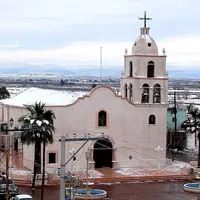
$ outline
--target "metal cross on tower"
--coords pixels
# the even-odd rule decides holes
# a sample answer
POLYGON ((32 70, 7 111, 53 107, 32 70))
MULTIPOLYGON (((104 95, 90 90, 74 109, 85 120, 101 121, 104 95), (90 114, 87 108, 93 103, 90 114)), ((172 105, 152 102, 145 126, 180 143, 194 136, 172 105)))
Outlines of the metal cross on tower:
POLYGON ((144 17, 140 18, 137 19, 142 20, 144 20, 144 26, 146 29, 146 21, 148 20, 152 20, 152 18, 147 18, 146 15, 146 11, 144 11, 144 17))

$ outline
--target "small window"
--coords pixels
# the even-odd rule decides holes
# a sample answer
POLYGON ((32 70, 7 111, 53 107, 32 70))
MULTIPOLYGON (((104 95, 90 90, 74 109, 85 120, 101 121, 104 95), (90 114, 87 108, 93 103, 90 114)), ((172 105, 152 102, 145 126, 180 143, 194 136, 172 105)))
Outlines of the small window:
POLYGON ((150 78, 154 77, 154 68, 155 66, 153 61, 149 61, 151 62, 148 62, 147 71, 147 77, 150 78))
POLYGON ((172 122, 175 122, 175 117, 172 117, 172 122))
POLYGON ((127 97, 128 89, 127 84, 125 84, 124 87, 124 97, 127 97))
POLYGON ((151 43, 148 43, 148 46, 151 47, 151 43))
POLYGON ((103 127, 107 126, 107 113, 104 111, 100 111, 98 114, 98 125, 99 127, 103 127))
POLYGON ((149 124, 155 124, 156 123, 156 119, 154 115, 150 115, 149 118, 149 124))
POLYGON ((55 164, 56 162, 56 153, 49 153, 49 164, 55 164))
POLYGON ((132 61, 130 61, 129 66, 129 77, 133 77, 133 66, 132 61))

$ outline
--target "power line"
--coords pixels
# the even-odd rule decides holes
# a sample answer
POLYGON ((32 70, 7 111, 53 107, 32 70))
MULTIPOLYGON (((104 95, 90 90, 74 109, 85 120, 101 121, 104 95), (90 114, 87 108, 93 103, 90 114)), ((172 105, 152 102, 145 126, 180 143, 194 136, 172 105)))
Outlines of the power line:
MULTIPOLYGON (((143 156, 148 157, 152 159, 152 158, 155 159, 152 157, 147 155, 140 152, 138 152, 132 149, 126 148, 128 150, 132 152, 139 153, 141 155, 145 155, 143 156)), ((22 133, 15 139, 15 141, 10 145, 12 146, 16 140, 20 137, 22 133)), ((108 148, 108 146, 106 145, 104 145, 100 143, 98 143, 106 148, 108 148)), ((145 162, 146 162, 144 159, 144 161, 140 159, 139 158, 140 161, 145 162)), ((131 143, 131 144, 136 145, 136 144, 131 143)), ((123 153, 126 155, 129 155, 125 153, 123 153)), ((131 142, 127 141, 125 142, 129 142, 129 143, 131 142)), ((69 138, 68 140, 70 141, 69 138)), ((149 150, 151 149, 146 149, 149 150)), ((122 145, 121 147, 123 147, 122 145)))

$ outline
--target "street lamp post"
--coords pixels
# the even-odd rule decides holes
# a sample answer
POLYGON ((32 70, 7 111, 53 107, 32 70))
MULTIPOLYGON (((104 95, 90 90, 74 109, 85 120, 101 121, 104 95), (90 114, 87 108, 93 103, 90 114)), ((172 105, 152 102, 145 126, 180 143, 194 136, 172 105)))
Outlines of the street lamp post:
POLYGON ((86 162, 86 191, 85 189, 86 193, 86 200, 88 199, 88 177, 89 163, 90 154, 90 150, 88 148, 87 152, 85 152, 87 164, 86 162))
MULTIPOLYGON (((24 131, 29 129, 8 129, 8 125, 6 125, 2 127, 1 128, 2 133, 5 133, 5 135, 3 135, 5 138, 5 147, 6 163, 6 200, 9 200, 9 157, 12 146, 12 144, 13 140, 11 143, 10 135, 8 135, 8 133, 17 131, 24 131)), ((11 118, 9 122, 10 123, 10 127, 12 127, 14 122, 15 121, 11 118)), ((16 139, 17 139, 21 136, 19 135, 16 139)))
MULTIPOLYGON (((12 145, 13 141, 13 133, 12 136, 10 131, 9 135, 10 139, 10 170, 13 166, 12 165, 12 160, 13 156, 12 153, 13 143, 12 145)), ((14 121, 12 117, 10 120, 10 127, 12 128, 14 121)))
POLYGON ((9 200, 9 169, 8 171, 9 167, 9 143, 8 138, 9 140, 8 135, 5 136, 6 141, 5 142, 5 146, 6 160, 6 200, 9 200))
MULTIPOLYGON (((9 200, 9 169, 8 171, 9 167, 9 151, 12 146, 12 143, 9 144, 8 138, 9 140, 10 135, 8 135, 8 127, 6 127, 6 137, 5 135, 6 143, 5 147, 6 159, 6 200, 9 200)), ((13 120, 11 117, 10 122, 10 126, 11 128, 13 124, 13 120)))
POLYGON ((157 152, 157 159, 158 163, 157 168, 160 169, 160 155, 159 157, 160 153, 160 152, 164 151, 162 150, 164 149, 159 146, 155 148, 155 152, 157 152))

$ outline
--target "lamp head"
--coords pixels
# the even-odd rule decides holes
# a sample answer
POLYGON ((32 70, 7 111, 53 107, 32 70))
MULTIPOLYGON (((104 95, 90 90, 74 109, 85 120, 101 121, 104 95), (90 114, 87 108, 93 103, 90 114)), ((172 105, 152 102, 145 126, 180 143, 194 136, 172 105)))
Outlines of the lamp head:
POLYGON ((11 118, 10 121, 10 127, 12 127, 14 122, 13 118, 11 118))

